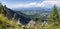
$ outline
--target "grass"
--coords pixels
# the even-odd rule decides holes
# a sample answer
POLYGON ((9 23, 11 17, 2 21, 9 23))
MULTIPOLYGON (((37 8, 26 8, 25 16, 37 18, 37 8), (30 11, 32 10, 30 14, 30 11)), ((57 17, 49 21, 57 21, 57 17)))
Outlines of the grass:
POLYGON ((18 26, 17 22, 16 22, 12 19, 11 21, 6 17, 2 14, 0 14, 0 29, 23 29, 23 28, 18 26))
MULTIPOLYGON (((21 27, 19 27, 16 21, 13 20, 15 19, 9 20, 7 20, 9 19, 2 14, 0 14, 0 29, 24 29, 21 27)), ((45 23, 43 27, 40 23, 38 26, 38 24, 30 27, 29 29, 60 29, 60 24, 58 24, 60 23, 56 24, 56 26, 52 23, 54 22, 47 22, 49 23, 45 23), (51 24, 52 24, 52 25, 51 26, 51 24)), ((26 28, 27 28, 27 27, 26 26, 26 28)))

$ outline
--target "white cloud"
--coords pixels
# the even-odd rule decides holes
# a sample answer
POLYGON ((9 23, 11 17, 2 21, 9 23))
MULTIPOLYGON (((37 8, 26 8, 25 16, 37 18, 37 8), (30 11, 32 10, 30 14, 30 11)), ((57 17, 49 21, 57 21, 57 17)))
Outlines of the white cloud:
POLYGON ((44 7, 52 7, 55 3, 55 5, 60 6, 60 1, 45 1, 41 2, 44 4, 44 7))
POLYGON ((36 7, 34 6, 39 5, 35 2, 27 4, 15 4, 8 6, 8 7, 12 8, 23 7, 36 7), (11 6, 12 6, 13 7, 11 7, 11 6))
POLYGON ((55 5, 60 5, 60 1, 44 1, 43 3, 46 5, 52 5, 57 4, 55 5))
POLYGON ((52 0, 48 1, 46 0, 40 3, 34 2, 27 4, 16 4, 10 5, 7 7, 12 8, 24 7, 26 8, 27 6, 27 8, 30 7, 51 7, 55 4, 58 6, 60 6, 60 1, 50 1, 52 0))

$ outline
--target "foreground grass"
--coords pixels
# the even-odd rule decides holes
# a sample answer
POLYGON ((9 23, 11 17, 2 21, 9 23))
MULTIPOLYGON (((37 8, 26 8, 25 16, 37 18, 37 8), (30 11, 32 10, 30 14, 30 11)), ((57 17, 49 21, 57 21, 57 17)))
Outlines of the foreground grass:
POLYGON ((0 29, 23 29, 23 28, 18 26, 17 22, 16 22, 12 20, 11 21, 7 19, 9 18, 6 17, 2 14, 0 14, 0 29))
POLYGON ((32 29, 60 29, 60 24, 55 24, 55 26, 52 22, 52 24, 45 23, 44 26, 40 25, 35 25, 29 28, 32 29))
MULTIPOLYGON (((23 29, 23 28, 18 26, 17 22, 12 19, 13 20, 7 20, 9 19, 2 14, 0 14, 0 29, 23 29)), ((54 25, 52 21, 51 24, 45 23, 43 27, 41 24, 35 25, 30 27, 29 29, 60 29, 60 24, 58 24, 54 25)), ((27 28, 27 27, 26 26, 26 28, 27 28)))

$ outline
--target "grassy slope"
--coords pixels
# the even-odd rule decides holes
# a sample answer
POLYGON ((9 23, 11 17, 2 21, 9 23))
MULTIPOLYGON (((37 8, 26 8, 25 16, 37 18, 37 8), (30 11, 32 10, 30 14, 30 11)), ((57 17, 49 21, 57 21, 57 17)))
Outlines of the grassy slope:
POLYGON ((18 26, 17 22, 13 21, 14 20, 9 21, 6 16, 5 18, 3 14, 0 14, 0 29, 23 29, 23 28, 18 26))
MULTIPOLYGON (((7 18, 6 16, 5 18, 3 14, 0 14, 0 29, 23 29, 23 28, 18 26, 17 22, 16 22, 12 19, 10 22, 7 18)), ((60 24, 56 26, 51 25, 49 26, 46 22, 46 25, 45 23, 43 27, 40 25, 35 25, 29 28, 30 29, 60 29, 60 24)))

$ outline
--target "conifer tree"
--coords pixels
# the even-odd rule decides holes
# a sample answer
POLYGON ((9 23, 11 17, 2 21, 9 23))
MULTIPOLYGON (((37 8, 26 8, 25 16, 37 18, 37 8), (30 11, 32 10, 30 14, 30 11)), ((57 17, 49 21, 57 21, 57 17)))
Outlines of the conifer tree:
POLYGON ((50 15, 48 16, 48 20, 54 21, 55 22, 59 20, 59 15, 58 10, 55 4, 52 9, 52 11, 50 15))
POLYGON ((55 20, 59 19, 59 14, 57 10, 57 8, 54 4, 53 11, 53 20, 55 20))

